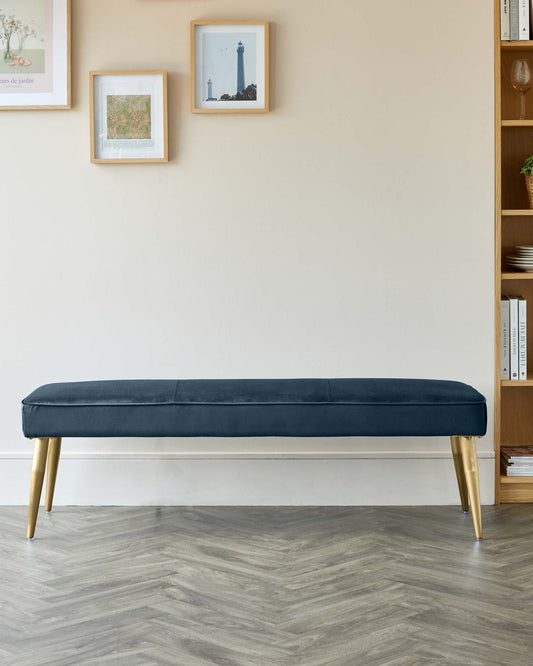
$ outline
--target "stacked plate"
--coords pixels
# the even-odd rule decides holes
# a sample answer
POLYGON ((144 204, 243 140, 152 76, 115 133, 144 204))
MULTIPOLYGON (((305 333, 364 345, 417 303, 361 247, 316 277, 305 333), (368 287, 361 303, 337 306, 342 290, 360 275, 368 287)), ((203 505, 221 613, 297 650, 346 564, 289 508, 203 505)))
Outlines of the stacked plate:
POLYGON ((533 271, 533 246, 517 246, 515 249, 516 254, 505 257, 508 265, 512 267, 529 273, 533 271))

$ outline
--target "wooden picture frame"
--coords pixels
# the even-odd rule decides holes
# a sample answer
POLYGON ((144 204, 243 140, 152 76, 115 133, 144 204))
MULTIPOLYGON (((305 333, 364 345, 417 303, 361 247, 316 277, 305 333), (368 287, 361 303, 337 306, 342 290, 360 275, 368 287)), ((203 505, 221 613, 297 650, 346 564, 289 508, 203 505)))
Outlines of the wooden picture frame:
POLYGON ((42 5, 42 9, 26 0, 5 0, 2 4, 0 19, 0 110, 44 110, 71 109, 71 0, 50 0, 42 5))
POLYGON ((227 20, 219 21, 199 20, 191 22, 191 112, 201 114, 224 113, 267 113, 269 109, 269 21, 246 20, 236 21, 227 20))
POLYGON ((110 71, 93 71, 89 72, 90 86, 90 130, 91 162, 108 164, 141 163, 168 163, 167 70, 112 70, 110 71))

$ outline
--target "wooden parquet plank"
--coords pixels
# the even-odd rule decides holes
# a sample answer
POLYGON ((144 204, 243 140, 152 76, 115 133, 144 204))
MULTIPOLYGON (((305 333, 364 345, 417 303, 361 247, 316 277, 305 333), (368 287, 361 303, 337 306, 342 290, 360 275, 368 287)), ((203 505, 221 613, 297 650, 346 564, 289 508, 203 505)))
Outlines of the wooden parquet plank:
POLYGON ((457 507, 277 507, 273 508, 219 507, 59 507, 51 516, 41 515, 35 542, 24 540, 25 507, 0 507, 0 665, 5 666, 167 666, 393 666, 530 664, 533 651, 533 540, 533 507, 524 504, 484 508, 485 541, 472 542, 470 516, 463 516, 457 507))

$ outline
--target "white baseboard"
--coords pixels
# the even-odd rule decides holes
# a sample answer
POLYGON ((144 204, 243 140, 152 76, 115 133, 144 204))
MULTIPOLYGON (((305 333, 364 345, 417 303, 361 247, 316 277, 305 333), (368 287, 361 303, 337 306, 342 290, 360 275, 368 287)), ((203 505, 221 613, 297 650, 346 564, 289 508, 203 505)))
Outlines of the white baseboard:
MULTIPOLYGON (((113 460, 117 459, 130 460, 180 460, 213 459, 422 459, 426 458, 437 459, 451 459, 453 454, 449 451, 425 451, 396 450, 392 451, 215 451, 183 451, 161 452, 138 452, 134 451, 126 452, 120 451, 62 452, 60 460, 113 460)), ((0 461, 5 460, 32 459, 32 452, 0 452, 0 461)), ((477 454, 478 458, 494 458, 494 452, 482 451, 477 454)))
MULTIPOLYGON (((403 451, 227 452, 66 452, 62 455, 56 490, 55 505, 344 505, 427 505, 458 504, 459 500, 452 457, 449 451, 403 451)), ((0 453, 0 505, 27 504, 31 454, 26 452, 0 453)), ((485 505, 493 503, 494 479, 494 453, 481 450, 478 454, 482 501, 485 505)))

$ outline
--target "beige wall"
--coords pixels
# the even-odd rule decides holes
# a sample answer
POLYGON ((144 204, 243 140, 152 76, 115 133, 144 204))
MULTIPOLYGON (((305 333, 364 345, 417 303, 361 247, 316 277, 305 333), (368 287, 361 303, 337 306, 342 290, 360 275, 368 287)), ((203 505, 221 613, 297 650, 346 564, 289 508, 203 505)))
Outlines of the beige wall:
MULTIPOLYGON (((0 445, 0 502, 26 501, 28 461, 16 459, 32 450, 20 432, 19 400, 39 384, 52 381, 142 377, 404 376, 451 378, 470 382, 489 397, 492 420, 493 366, 493 155, 492 8, 483 0, 383 0, 378 3, 359 0, 73 0, 73 111, 2 112, 0 290, 1 326, 0 445), (272 20, 272 113, 262 116, 198 116, 189 112, 189 20, 255 18, 272 20), (89 161, 89 69, 168 69, 169 75, 170 165, 91 165, 89 161)), ((117 475, 130 468, 122 491, 123 502, 135 502, 137 478, 149 457, 152 472, 144 481, 145 502, 387 502, 455 503, 456 495, 446 439, 426 440, 72 441, 65 445, 70 481, 58 482, 59 502, 90 501, 92 486, 116 454, 129 454, 117 475), (316 451, 326 459, 290 462, 254 460, 254 451, 316 451), (171 452, 249 452, 251 457, 232 461, 182 459, 171 452), (387 468, 387 490, 361 480, 387 468), (350 449, 363 459, 329 460, 329 452, 350 449), (376 450, 396 452, 397 459, 367 460, 376 450), (216 488, 201 494, 205 476, 216 480, 216 488), (101 454, 95 463, 78 459, 80 450, 88 457, 101 454), (272 478, 282 478, 272 496, 272 478), (160 478, 172 470, 164 490, 160 478), (417 474, 426 478, 417 492, 417 474)), ((492 498, 492 432, 481 442, 484 501, 492 498)), ((111 481, 91 501, 120 501, 106 493, 111 481)))

